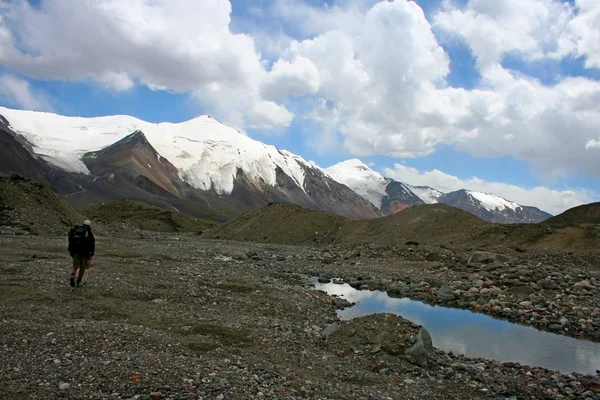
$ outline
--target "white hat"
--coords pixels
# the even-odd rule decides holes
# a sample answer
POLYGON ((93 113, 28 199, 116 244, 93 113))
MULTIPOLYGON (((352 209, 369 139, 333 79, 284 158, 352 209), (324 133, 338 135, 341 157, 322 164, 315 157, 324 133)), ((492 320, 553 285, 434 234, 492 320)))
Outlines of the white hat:
POLYGON ((83 223, 83 225, 90 226, 91 226, 91 222, 89 220, 85 220, 83 223))

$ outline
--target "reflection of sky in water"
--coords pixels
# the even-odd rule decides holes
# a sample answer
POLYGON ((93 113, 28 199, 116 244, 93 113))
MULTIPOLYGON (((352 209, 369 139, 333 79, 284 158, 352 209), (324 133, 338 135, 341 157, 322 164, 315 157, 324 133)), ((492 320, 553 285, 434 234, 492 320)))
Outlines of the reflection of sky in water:
POLYGON ((539 366, 568 373, 574 372, 595 374, 596 370, 600 369, 600 344, 585 340, 580 340, 560 335, 539 331, 533 328, 498 320, 485 315, 464 310, 437 306, 432 306, 405 298, 401 299, 391 298, 384 292, 376 291, 359 291, 345 284, 317 284, 317 288, 331 294, 336 294, 349 301, 358 303, 352 307, 338 311, 339 318, 345 320, 376 313, 394 313, 425 327, 432 335, 434 345, 441 349, 473 357, 478 357, 498 360, 502 362, 510 361, 533 366, 539 366))

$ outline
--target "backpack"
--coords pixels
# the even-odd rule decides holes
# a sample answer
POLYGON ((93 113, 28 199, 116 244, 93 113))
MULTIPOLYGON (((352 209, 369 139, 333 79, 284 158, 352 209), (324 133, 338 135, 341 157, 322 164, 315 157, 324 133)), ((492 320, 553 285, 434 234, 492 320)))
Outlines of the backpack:
POLYGON ((72 228, 72 232, 71 239, 69 245, 69 251, 75 253, 81 253, 87 250, 87 242, 89 227, 84 225, 80 226, 76 226, 72 228))

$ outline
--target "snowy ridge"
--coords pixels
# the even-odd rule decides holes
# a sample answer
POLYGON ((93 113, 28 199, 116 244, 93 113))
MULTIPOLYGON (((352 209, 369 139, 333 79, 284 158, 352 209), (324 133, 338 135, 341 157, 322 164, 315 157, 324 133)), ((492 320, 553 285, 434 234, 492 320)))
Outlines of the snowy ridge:
POLYGON ((381 209, 383 197, 386 195, 386 190, 389 180, 385 179, 382 175, 374 171, 361 161, 357 159, 351 159, 337 164, 328 168, 322 168, 324 172, 338 182, 350 187, 354 191, 377 207, 381 209))
POLYGON ((112 116, 92 118, 68 117, 49 113, 15 110, 0 107, 0 112, 9 122, 12 129, 23 136, 32 144, 34 152, 51 164, 66 171, 86 174, 90 173, 80 158, 87 152, 97 151, 110 145, 138 130, 142 131, 152 146, 165 158, 178 168, 180 177, 196 188, 207 190, 213 189, 220 194, 231 194, 238 169, 242 169, 250 179, 257 180, 262 179, 267 185, 276 185, 276 168, 278 167, 289 176, 304 190, 304 179, 305 173, 302 163, 309 167, 309 162, 288 152, 281 152, 273 146, 264 144, 222 124, 209 116, 203 116, 181 123, 151 123, 129 116, 112 116))
POLYGON ((407 184, 406 186, 417 196, 424 202, 428 204, 433 204, 438 203, 438 198, 444 194, 437 190, 427 186, 413 186, 407 184))
POLYGON ((492 194, 467 190, 465 191, 474 198, 479 201, 484 208, 489 211, 503 211, 506 209, 511 209, 514 211, 521 207, 519 204, 509 201, 501 197, 492 194))

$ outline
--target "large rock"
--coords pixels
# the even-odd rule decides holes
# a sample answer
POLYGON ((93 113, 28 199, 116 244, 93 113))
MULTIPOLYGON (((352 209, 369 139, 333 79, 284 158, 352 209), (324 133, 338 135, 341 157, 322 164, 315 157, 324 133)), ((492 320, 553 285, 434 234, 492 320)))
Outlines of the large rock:
POLYGON ((365 354, 372 353, 375 348, 393 356, 404 356, 406 352, 411 346, 411 337, 417 336, 419 330, 419 326, 394 314, 387 313, 385 314, 375 314, 357 318, 347 321, 343 321, 338 324, 336 329, 333 328, 326 341, 328 345, 348 353, 353 354, 361 353, 365 354))
POLYGON ((453 294, 454 290, 451 286, 446 285, 442 285, 438 291, 437 292, 437 299, 440 301, 451 301, 456 299, 456 297, 454 293, 453 294))
POLYGON ((545 280, 538 281, 538 285, 544 289, 545 290, 555 290, 559 289, 559 287, 558 283, 554 280, 550 280, 544 279, 545 280))
POLYGON ((386 293, 387 293, 389 297, 402 298, 406 297, 407 295, 407 287, 398 285, 396 284, 390 284, 386 289, 386 293))
POLYGON ((322 338, 325 340, 327 340, 333 333, 339 329, 339 325, 336 323, 332 323, 325 328, 321 334, 322 338))
POLYGON ((471 256, 468 261, 469 264, 489 264, 495 262, 508 262, 512 261, 512 258, 506 255, 488 252, 479 251, 475 251, 471 256))
POLYGON ((442 258, 440 254, 432 252, 433 253, 429 253, 425 258, 426 261, 431 262, 438 262, 442 261, 442 258))
POLYGON ((425 368, 429 365, 430 361, 435 359, 436 357, 433 351, 433 346, 431 337, 428 331, 422 326, 417 335, 416 339, 416 343, 410 348, 406 350, 405 354, 411 357, 415 364, 425 368))

